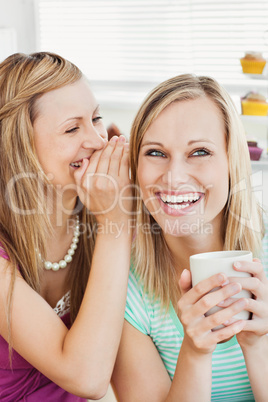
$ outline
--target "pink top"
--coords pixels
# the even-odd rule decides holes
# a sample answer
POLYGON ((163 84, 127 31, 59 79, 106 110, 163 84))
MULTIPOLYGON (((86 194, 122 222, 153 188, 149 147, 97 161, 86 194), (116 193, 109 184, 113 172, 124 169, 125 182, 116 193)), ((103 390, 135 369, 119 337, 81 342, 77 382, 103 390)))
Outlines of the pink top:
MULTIPOLYGON (((10 369, 8 343, 0 335, 0 402, 17 402, 21 401, 26 402, 38 402, 42 401, 47 402, 78 402, 87 401, 86 399, 75 396, 64 390, 47 378, 30 364, 14 350, 12 354, 12 370, 10 369)), ((70 316, 69 312, 64 315, 61 318, 65 325, 70 329, 70 316)), ((0 256, 6 259, 9 259, 7 253, 0 247, 0 256)))

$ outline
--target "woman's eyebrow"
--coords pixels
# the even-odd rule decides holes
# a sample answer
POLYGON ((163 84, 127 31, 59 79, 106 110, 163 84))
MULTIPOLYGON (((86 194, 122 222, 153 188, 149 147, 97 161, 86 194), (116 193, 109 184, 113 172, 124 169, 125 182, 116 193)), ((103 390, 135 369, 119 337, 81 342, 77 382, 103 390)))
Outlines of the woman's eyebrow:
POLYGON ((72 117, 71 117, 65 120, 58 125, 58 129, 59 128, 69 121, 74 120, 80 120, 83 118, 80 116, 74 116, 72 117))
POLYGON ((94 113, 99 112, 100 107, 99 103, 94 110, 93 114, 94 113))
POLYGON ((193 140, 189 141, 188 144, 188 145, 192 145, 196 143, 203 142, 205 142, 213 144, 215 143, 209 139, 203 138, 199 138, 201 139, 193 140))
MULTIPOLYGON (((73 116, 71 117, 70 117, 61 123, 60 123, 59 127, 63 125, 69 121, 72 120, 81 120, 84 118, 81 116, 73 116)), ((98 104, 95 108, 93 112, 93 114, 99 112, 100 105, 98 104)))
MULTIPOLYGON (((190 140, 188 143, 188 145, 193 145, 193 144, 202 142, 214 144, 214 142, 209 139, 203 138, 199 138, 201 139, 194 140, 190 140)), ((157 146, 164 147, 164 144, 156 141, 145 141, 141 146, 141 148, 145 146, 149 146, 152 145, 157 146)))
POLYGON ((142 147, 150 145, 157 145, 161 147, 165 146, 162 144, 163 143, 152 141, 148 141, 144 142, 141 146, 142 147))

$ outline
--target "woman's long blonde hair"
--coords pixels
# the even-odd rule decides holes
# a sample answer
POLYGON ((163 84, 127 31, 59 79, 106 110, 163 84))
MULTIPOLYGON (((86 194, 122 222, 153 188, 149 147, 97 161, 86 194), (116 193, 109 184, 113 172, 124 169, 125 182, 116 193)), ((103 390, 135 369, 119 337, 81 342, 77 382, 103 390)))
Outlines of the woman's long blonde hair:
POLYGON ((170 299, 175 303, 177 298, 177 281, 171 254, 164 238, 162 231, 145 207, 140 194, 137 173, 138 161, 141 143, 146 132, 151 124, 164 109, 173 102, 177 102, 207 97, 215 103, 221 112, 225 123, 227 150, 229 169, 229 194, 224 213, 223 232, 224 249, 229 250, 251 249, 255 254, 260 253, 263 227, 261 210, 253 195, 250 182, 251 168, 246 138, 242 124, 234 105, 228 93, 213 79, 208 77, 185 74, 170 79, 157 86, 146 98, 140 108, 133 122, 130 139, 131 176, 135 191, 135 204, 134 208, 137 231, 133 254, 133 261, 139 278, 143 280, 145 290, 149 292, 149 296, 159 298, 163 306, 168 306, 170 299), (150 234, 141 228, 151 226, 150 234))
MULTIPOLYGON (((27 283, 36 291, 40 292, 40 280, 42 269, 38 255, 38 250, 44 257, 46 253, 46 239, 51 230, 51 226, 47 209, 47 201, 44 196, 48 190, 49 182, 40 165, 35 151, 33 137, 33 123, 36 116, 35 101, 42 95, 50 91, 78 81, 82 77, 82 73, 76 66, 58 55, 46 52, 41 52, 28 55, 17 53, 4 60, 0 65, 0 149, 1 153, 0 176, 0 190, 1 194, 0 213, 0 242, 8 255, 13 267, 13 272, 8 301, 8 321, 10 330, 10 322, 11 304, 17 267, 27 283)), ((94 227, 95 220, 81 205, 79 209, 80 219, 84 227, 92 229, 80 236, 79 246, 72 263, 75 269, 71 269, 68 281, 71 287, 71 319, 74 320, 80 306, 87 281, 94 247, 95 236, 94 227)))

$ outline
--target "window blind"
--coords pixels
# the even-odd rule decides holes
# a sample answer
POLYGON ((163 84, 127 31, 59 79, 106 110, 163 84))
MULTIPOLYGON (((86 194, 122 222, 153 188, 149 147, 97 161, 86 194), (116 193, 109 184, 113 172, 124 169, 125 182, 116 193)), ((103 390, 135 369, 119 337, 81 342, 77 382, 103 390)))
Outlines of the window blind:
POLYGON ((262 0, 171 0, 63 0, 37 0, 37 36, 38 50, 49 50, 61 54, 79 66, 92 82, 121 85, 141 86, 154 84, 172 76, 182 73, 190 73, 209 75, 228 85, 247 84, 248 77, 242 74, 239 60, 247 50, 260 51, 267 59, 268 55, 268 0, 262 0))

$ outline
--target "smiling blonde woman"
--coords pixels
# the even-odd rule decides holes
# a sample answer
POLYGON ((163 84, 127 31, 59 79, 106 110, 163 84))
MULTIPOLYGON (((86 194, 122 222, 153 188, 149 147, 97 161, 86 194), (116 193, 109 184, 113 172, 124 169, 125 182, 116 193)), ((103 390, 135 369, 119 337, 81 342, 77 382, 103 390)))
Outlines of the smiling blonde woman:
POLYGON ((129 284, 124 328, 113 377, 114 386, 120 401, 190 401, 264 401, 267 397, 268 359, 268 281, 265 274, 268 269, 268 236, 264 235, 262 213, 253 196, 250 184, 250 161, 245 135, 237 113, 227 92, 211 78, 182 75, 171 79, 161 84, 149 94, 137 114, 132 127, 130 143, 132 181, 135 185, 135 212, 137 229, 129 284), (243 263, 235 269, 250 273, 252 277, 244 279, 235 278, 229 279, 223 274, 213 276, 192 288, 189 267, 189 257, 197 253, 228 249, 235 250, 252 250, 255 256, 262 256, 262 265, 258 259, 251 263, 243 263), (229 299, 240 292, 242 287, 253 292, 254 299, 229 299), (235 321, 231 318, 244 308, 252 314, 252 319, 235 321), (220 303, 225 308, 210 316, 204 316, 208 309, 220 303), (211 330, 220 324, 224 324, 223 328, 216 331, 211 330), (217 286, 217 292, 209 292, 217 286))
POLYGON ((58 55, 46 52, 28 55, 14 54, 0 64, 0 147, 1 151, 0 184, 2 199, 0 205, 0 399, 4 402, 25 401, 84 401, 88 398, 97 399, 104 395, 109 384, 122 330, 130 258, 131 234, 127 229, 127 222, 131 208, 131 199, 124 206, 124 211, 119 208, 117 196, 123 188, 129 184, 128 161, 128 147, 123 137, 112 138, 108 143, 98 104, 85 77, 77 67, 58 55), (109 223, 120 226, 120 235, 109 230, 109 223), (98 231, 101 226, 108 229, 98 231))

